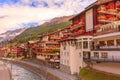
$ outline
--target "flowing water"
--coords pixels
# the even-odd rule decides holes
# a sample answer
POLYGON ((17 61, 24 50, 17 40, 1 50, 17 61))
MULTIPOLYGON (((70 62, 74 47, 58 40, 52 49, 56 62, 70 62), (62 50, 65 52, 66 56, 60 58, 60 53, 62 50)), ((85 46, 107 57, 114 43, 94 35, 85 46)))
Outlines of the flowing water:
POLYGON ((11 73, 12 71, 12 76, 13 80, 45 80, 42 76, 38 75, 37 74, 23 68, 13 64, 6 62, 5 62, 10 69, 11 73))

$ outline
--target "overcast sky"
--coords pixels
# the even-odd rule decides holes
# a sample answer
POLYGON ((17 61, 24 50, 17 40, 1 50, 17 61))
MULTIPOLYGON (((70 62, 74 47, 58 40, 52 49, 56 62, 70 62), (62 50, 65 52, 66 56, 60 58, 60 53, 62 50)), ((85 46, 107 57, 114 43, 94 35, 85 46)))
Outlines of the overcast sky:
POLYGON ((0 33, 2 33, 6 31, 11 29, 15 29, 23 27, 35 26, 43 23, 50 20, 51 19, 55 17, 66 16, 76 14, 80 12, 87 6, 96 1, 97 0, 0 0, 0 33))

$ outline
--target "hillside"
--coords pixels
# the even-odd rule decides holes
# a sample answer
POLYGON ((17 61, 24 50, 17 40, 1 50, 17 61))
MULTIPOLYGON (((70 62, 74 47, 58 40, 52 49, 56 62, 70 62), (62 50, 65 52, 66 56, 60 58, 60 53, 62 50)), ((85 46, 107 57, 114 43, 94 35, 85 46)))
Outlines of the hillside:
POLYGON ((69 19, 73 17, 73 15, 71 16, 66 16, 53 18, 52 20, 41 25, 44 26, 51 25, 56 23, 57 24, 63 23, 64 22, 68 22, 69 19))
POLYGON ((34 27, 29 28, 26 30, 21 34, 14 39, 12 40, 15 41, 20 41, 18 42, 23 43, 29 40, 32 40, 37 39, 39 34, 48 33, 56 30, 62 28, 66 27, 71 23, 69 22, 63 22, 65 23, 55 24, 50 25, 46 26, 42 26, 34 27))
POLYGON ((27 41, 37 39, 39 34, 47 33, 52 32, 58 29, 60 29, 66 27, 70 25, 70 22, 68 20, 73 16, 65 16, 61 18, 62 17, 60 17, 52 19, 50 22, 47 22, 39 26, 35 27, 31 27, 27 29, 22 33, 12 40, 12 42, 17 42, 15 41, 22 43, 26 42, 27 41))

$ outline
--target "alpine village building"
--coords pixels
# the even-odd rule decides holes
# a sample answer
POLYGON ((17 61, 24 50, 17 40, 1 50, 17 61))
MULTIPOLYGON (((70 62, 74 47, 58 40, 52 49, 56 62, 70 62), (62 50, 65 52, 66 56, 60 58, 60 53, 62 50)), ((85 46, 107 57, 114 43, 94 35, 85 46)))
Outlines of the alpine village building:
POLYGON ((97 1, 85 8, 85 10, 80 13, 69 20, 73 22, 72 23, 71 25, 63 29, 58 30, 54 32, 49 33, 40 35, 39 38, 39 40, 34 42, 29 43, 29 50, 31 54, 35 54, 37 59, 43 60, 43 61, 47 62, 50 66, 54 67, 60 63, 60 70, 61 70, 70 74, 75 74, 79 73, 80 69, 87 66, 87 61, 97 61, 95 62, 103 61, 107 62, 112 61, 120 61, 120 0, 99 0, 97 1))
POLYGON ((120 20, 120 1, 118 0, 99 0, 85 8, 85 10, 71 19, 72 23, 73 24, 69 27, 70 29, 62 38, 60 41, 60 46, 61 44, 60 51, 60 69, 68 73, 73 74, 79 73, 80 69, 86 66, 87 66, 86 61, 97 61, 95 62, 102 61, 115 61, 119 62, 120 60, 120 20))

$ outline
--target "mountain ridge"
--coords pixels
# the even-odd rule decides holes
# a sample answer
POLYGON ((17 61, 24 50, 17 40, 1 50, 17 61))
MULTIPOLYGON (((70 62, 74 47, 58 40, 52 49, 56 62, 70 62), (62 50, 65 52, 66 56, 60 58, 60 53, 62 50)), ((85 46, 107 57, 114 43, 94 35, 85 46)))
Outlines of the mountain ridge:
POLYGON ((4 41, 8 41, 16 37, 16 36, 21 34, 26 28, 22 28, 14 30, 9 30, 5 32, 0 34, 0 42, 4 41))
POLYGON ((56 17, 52 19, 48 22, 43 23, 43 24, 40 25, 43 26, 44 26, 56 23, 57 24, 64 22, 70 21, 68 20, 70 19, 75 15, 70 15, 72 16, 68 16, 56 17))
POLYGON ((69 16, 57 17, 52 19, 48 22, 46 22, 42 24, 35 27, 30 27, 28 28, 23 32, 19 35, 17 36, 12 40, 10 41, 14 43, 15 42, 23 43, 29 41, 29 40, 33 40, 38 39, 38 35, 47 33, 52 32, 59 29, 63 28, 68 27, 71 23, 69 20, 74 16, 73 15, 69 16))

